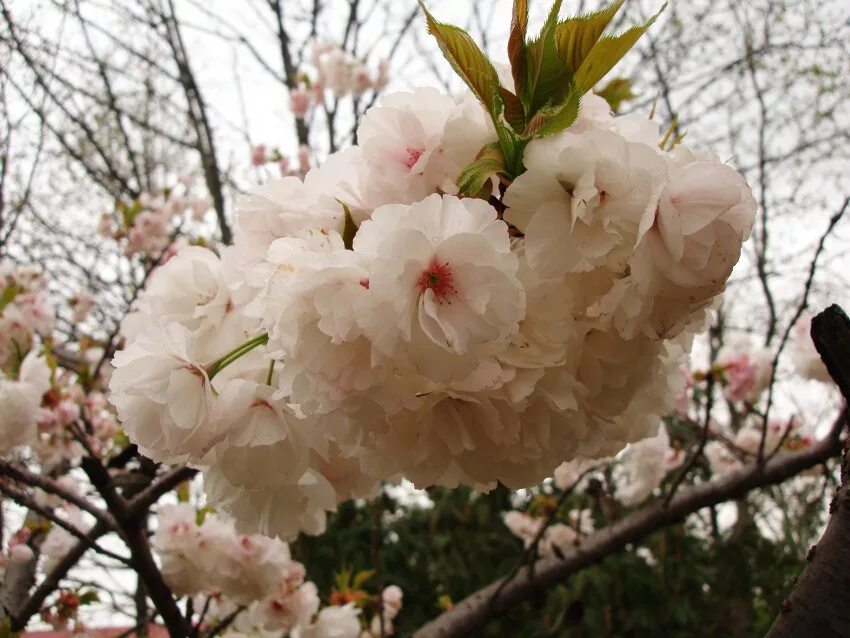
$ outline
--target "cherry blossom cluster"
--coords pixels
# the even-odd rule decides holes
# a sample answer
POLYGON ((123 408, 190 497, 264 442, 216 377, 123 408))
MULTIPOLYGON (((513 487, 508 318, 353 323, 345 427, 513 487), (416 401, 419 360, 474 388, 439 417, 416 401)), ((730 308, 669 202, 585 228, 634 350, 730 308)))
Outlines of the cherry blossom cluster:
POLYGON ((179 179, 173 188, 167 188, 154 192, 143 192, 134 200, 129 202, 119 201, 114 212, 102 213, 97 232, 103 236, 122 242, 125 254, 129 256, 137 254, 153 258, 160 257, 172 242, 174 231, 188 219, 197 222, 202 221, 211 207, 210 198, 204 194, 197 194, 192 176, 184 176, 179 179))
POLYGON ((571 510, 566 517, 566 522, 558 522, 547 525, 547 516, 542 515, 546 509, 546 505, 552 506, 552 499, 548 498, 542 507, 538 506, 535 510, 539 515, 527 512, 509 511, 503 515, 503 520, 511 533, 522 540, 526 549, 530 548, 536 543, 537 552, 539 556, 545 557, 554 555, 580 543, 582 538, 594 531, 594 525, 591 510, 571 510))
MULTIPOLYGON (((357 591, 358 596, 332 596, 332 605, 319 611, 320 602, 316 586, 305 579, 305 566, 291 558, 287 543, 256 534, 250 535, 237 533, 232 520, 207 514, 200 523, 198 510, 188 503, 162 506, 159 512, 157 529, 151 542, 160 557, 163 576, 175 595, 212 596, 216 602, 211 617, 224 617, 241 607, 245 609, 234 624, 234 632, 245 635, 282 635, 321 638, 360 638, 367 635, 375 620, 364 629, 365 619, 360 618, 365 592, 357 591)), ((392 621, 401 607, 401 589, 391 585, 383 591, 384 635, 393 635, 392 621)))
POLYGON ((53 329, 54 311, 47 299, 44 280, 37 270, 26 268, 16 268, 4 263, 0 268, 0 455, 6 456, 16 448, 32 444, 37 438, 37 425, 43 395, 51 388, 51 372, 44 357, 39 355, 38 337, 48 337, 53 329))
MULTIPOLYGON (((101 454, 111 450, 119 431, 114 409, 101 392, 82 388, 78 374, 57 367, 52 353, 55 310, 47 300, 44 277, 35 270, 4 265, 0 274, 0 286, 3 301, 0 311, 0 351, 2 358, 0 365, 0 454, 7 456, 16 450, 28 453, 44 473, 78 461, 84 451, 71 429, 81 421, 88 423, 87 440, 92 449, 101 454)), ((90 307, 91 295, 86 291, 71 296, 73 310, 80 320, 90 307)), ((101 349, 93 347, 77 353, 83 366, 102 355, 101 349)))
POLYGON ((380 60, 375 71, 370 71, 364 62, 353 57, 337 45, 330 43, 322 43, 314 46, 312 50, 311 61, 316 73, 315 78, 309 82, 309 92, 305 86, 299 91, 293 91, 291 95, 291 107, 295 117, 305 117, 311 103, 323 104, 325 100, 325 93, 329 91, 336 100, 349 95, 359 96, 371 90, 382 90, 389 83, 389 61, 385 59, 380 60))
POLYGON ((763 455, 770 455, 780 449, 797 450, 812 444, 812 437, 802 430, 803 423, 797 418, 781 419, 771 419, 768 423, 763 436, 762 427, 763 420, 752 415, 736 433, 731 434, 717 424, 710 424, 710 431, 715 438, 706 444, 704 452, 712 474, 719 476, 741 468, 748 463, 752 463, 757 457, 761 448, 763 455), (764 444, 760 443, 764 437, 764 444))
POLYGON ((531 140, 524 149, 522 174, 477 198, 458 196, 457 177, 497 135, 482 106, 470 97, 453 98, 431 89, 389 95, 361 119, 357 146, 334 154, 303 178, 272 179, 238 204, 236 242, 219 253, 191 246, 160 268, 124 329, 128 347, 115 356, 111 398, 130 438, 153 460, 188 462, 203 469, 209 498, 240 521, 272 536, 322 532, 326 512, 345 499, 374 496, 382 481, 406 477, 418 486, 467 484, 483 489, 498 481, 515 488, 538 483, 564 461, 615 455, 626 445, 655 434, 682 382, 678 367, 708 309, 721 293, 752 226, 756 204, 742 176, 715 156, 685 148, 661 149, 657 124, 639 115, 615 117, 602 99, 587 93, 578 119, 564 132, 531 140))
POLYGON ((38 269, 29 267, 17 267, 5 262, 0 267, 0 368, 5 372, 11 371, 20 366, 23 356, 29 351, 38 335, 49 336, 53 330, 55 315, 52 305, 48 299, 44 277, 38 269))
POLYGON ((306 145, 299 146, 297 160, 297 164, 293 164, 290 159, 277 148, 269 149, 264 143, 251 148, 250 157, 251 164, 255 167, 260 167, 270 163, 277 163, 281 177, 303 177, 309 172, 311 165, 310 148, 306 145))
POLYGON ((35 556, 34 552, 27 543, 31 534, 29 528, 23 528, 9 538, 6 549, 0 556, 0 578, 5 578, 6 569, 10 565, 22 564, 32 560, 35 556))

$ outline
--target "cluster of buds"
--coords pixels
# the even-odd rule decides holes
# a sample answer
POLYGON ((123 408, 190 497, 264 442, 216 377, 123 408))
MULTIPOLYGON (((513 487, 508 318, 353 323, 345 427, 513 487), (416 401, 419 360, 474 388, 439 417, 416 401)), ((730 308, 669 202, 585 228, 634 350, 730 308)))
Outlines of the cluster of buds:
POLYGON ((56 631, 67 630, 72 630, 75 635, 85 632, 86 628, 79 619, 79 608, 98 601, 98 594, 93 590, 79 591, 63 588, 58 590, 58 596, 52 605, 41 611, 41 619, 52 626, 56 631))
POLYGON ((162 256, 172 242, 170 238, 172 228, 175 224, 179 225, 187 217, 196 222, 202 221, 211 207, 210 197, 193 193, 193 179, 185 175, 178 182, 177 186, 153 192, 144 192, 131 202, 117 201, 115 211, 102 214, 98 228, 99 235, 124 242, 124 252, 127 256, 138 255, 154 258, 162 256))
POLYGON ((342 610, 347 610, 348 622, 353 625, 354 619, 358 619, 362 629, 357 638, 377 638, 381 636, 392 636, 395 632, 394 620, 402 608, 403 591, 396 585, 390 585, 383 589, 380 594, 371 594, 365 589, 365 585, 374 572, 370 570, 354 574, 348 570, 343 570, 336 576, 336 586, 332 591, 329 602, 333 606, 337 608, 335 615, 339 617, 343 616, 342 610))
POLYGON ((54 312, 47 298, 45 281, 39 270, 32 268, 3 265, 0 269, 0 370, 7 372, 15 372, 20 365, 24 354, 29 350, 36 334, 47 336, 52 331, 54 320, 54 312))
POLYGON ((297 118, 299 112, 306 114, 310 101, 321 104, 324 100, 325 91, 330 91, 334 97, 338 99, 349 95, 359 96, 371 90, 380 91, 389 83, 389 62, 385 59, 380 59, 376 71, 370 72, 364 62, 355 58, 336 45, 328 43, 315 45, 312 51, 312 64, 318 73, 314 82, 305 82, 301 88, 304 92, 293 96, 293 110, 297 118))
POLYGON ((281 177, 288 177, 293 176, 303 178, 309 171, 311 167, 310 148, 306 145, 301 145, 298 150, 297 163, 293 163, 291 159, 285 155, 276 147, 270 148, 264 144, 260 144, 253 147, 250 152, 250 161, 253 167, 261 167, 271 163, 277 164, 281 177))

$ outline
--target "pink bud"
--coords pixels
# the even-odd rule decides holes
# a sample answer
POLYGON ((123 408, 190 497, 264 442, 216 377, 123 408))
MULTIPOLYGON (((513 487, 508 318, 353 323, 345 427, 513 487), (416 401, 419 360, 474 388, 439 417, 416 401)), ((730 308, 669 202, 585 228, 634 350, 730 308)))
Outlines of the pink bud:
POLYGON ((295 118, 302 119, 306 116, 310 106, 310 95, 306 89, 298 88, 290 92, 290 107, 295 118))
POLYGON ((381 90, 386 87, 389 82, 389 60, 383 58, 379 61, 377 78, 376 76, 374 83, 374 88, 377 90, 381 90))
POLYGON ((201 221, 204 217, 211 204, 209 198, 205 197, 201 197, 192 201, 191 205, 192 213, 192 218, 196 221, 201 221))
POLYGON ((56 409, 57 416, 61 423, 65 424, 69 424, 75 421, 79 416, 79 406, 70 401, 64 400, 59 403, 56 409))
POLYGON ((354 81, 354 93, 357 95, 361 95, 372 87, 372 81, 366 69, 362 67, 360 67, 355 74, 354 81))
POLYGON ((98 234, 104 237, 111 237, 113 230, 113 222, 111 214, 107 213, 103 213, 100 218, 97 228, 98 234))
POLYGON ((310 156, 310 151, 309 147, 305 145, 301 145, 298 152, 299 166, 300 171, 305 174, 309 171, 311 167, 310 156))
POLYGON ((9 554, 11 562, 15 564, 20 564, 28 562, 34 558, 34 554, 31 548, 25 544, 17 544, 9 548, 9 554))
POLYGON ((287 177, 290 173, 290 160, 286 157, 281 157, 278 163, 279 170, 282 177, 287 177))
POLYGON ((252 165, 257 167, 265 164, 267 160, 266 155, 267 150, 265 145, 261 144, 256 146, 251 150, 251 154, 250 156, 252 165))
POLYGON ((312 85, 313 101, 318 105, 324 104, 325 100, 325 88, 324 84, 320 82, 317 82, 312 85))

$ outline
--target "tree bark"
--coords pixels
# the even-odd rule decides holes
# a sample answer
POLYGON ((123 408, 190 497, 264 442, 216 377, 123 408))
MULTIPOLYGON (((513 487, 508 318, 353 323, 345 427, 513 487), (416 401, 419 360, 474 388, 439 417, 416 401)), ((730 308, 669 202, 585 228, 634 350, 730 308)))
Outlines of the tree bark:
MULTIPOLYGON (((802 638, 813 636, 820 638, 836 638, 850 636, 850 526, 850 460, 845 449, 841 469, 842 484, 830 504, 830 520, 820 541, 808 551, 806 564, 791 593, 780 606, 779 614, 766 638, 802 638)), ((812 321, 812 338, 819 353, 846 400, 850 401, 850 320, 838 306, 831 306, 812 321)))

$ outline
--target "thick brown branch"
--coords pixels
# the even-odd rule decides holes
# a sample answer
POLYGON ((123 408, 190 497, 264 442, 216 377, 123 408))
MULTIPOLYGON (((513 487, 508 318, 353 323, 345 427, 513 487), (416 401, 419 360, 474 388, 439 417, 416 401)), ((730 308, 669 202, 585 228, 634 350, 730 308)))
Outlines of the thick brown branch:
POLYGON ((479 628, 515 605, 533 596, 535 592, 546 589, 632 543, 703 508, 737 498, 755 489, 780 483, 838 454, 840 447, 838 436, 843 419, 837 423, 829 437, 802 451, 780 455, 761 466, 754 464, 733 473, 719 480, 693 486, 679 491, 666 507, 660 502, 644 508, 617 522, 585 538, 581 545, 563 552, 563 559, 553 557, 538 561, 532 566, 523 568, 509 584, 503 586, 501 579, 474 593, 457 604, 453 608, 422 627, 414 634, 414 638, 446 638, 454 636, 475 635, 479 628))
MULTIPOLYGON (((795 638, 805 636, 817 636, 821 638, 837 638, 850 635, 850 607, 845 603, 850 597, 850 486, 850 460, 845 452, 842 464, 842 483, 830 506, 831 517, 824 533, 819 542, 809 550, 807 557, 808 562, 798 579, 792 592, 780 607, 780 613, 767 635, 768 638, 795 638)), ((818 351, 845 398, 850 397, 850 320, 838 306, 832 305, 812 320, 812 337, 818 351)))
POLYGON ((143 581, 147 591, 169 632, 170 638, 184 638, 190 635, 191 627, 182 614, 172 593, 155 562, 150 549, 146 532, 143 526, 144 515, 141 520, 126 526, 124 531, 126 543, 130 549, 136 570, 143 581))
POLYGON ((184 466, 174 470, 164 475, 151 485, 142 491, 131 500, 128 505, 128 509, 131 515, 146 510, 153 504, 158 501, 160 497, 177 487, 179 484, 191 479, 199 472, 195 469, 184 466))

